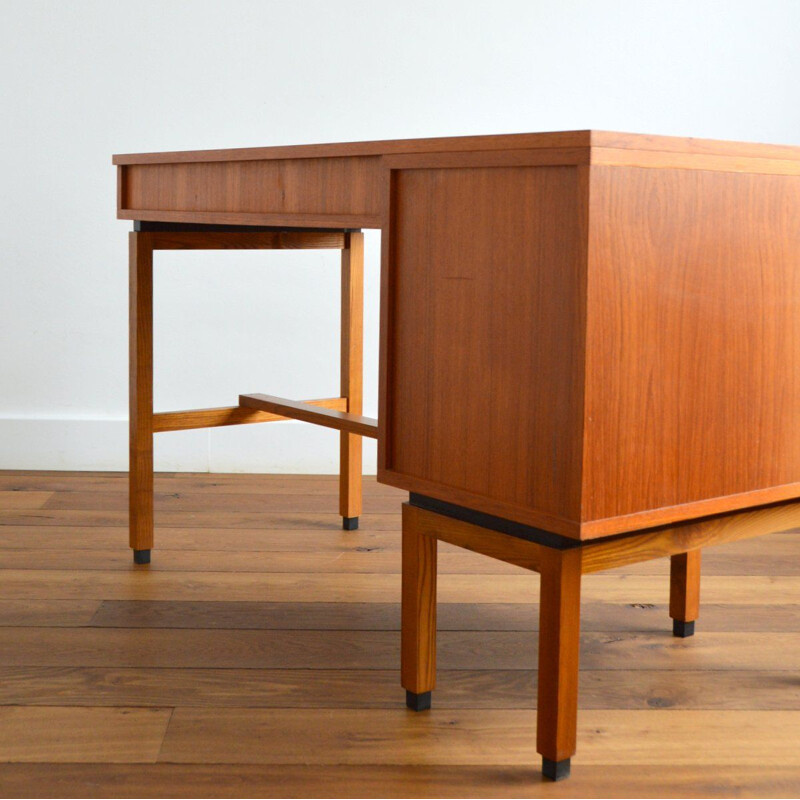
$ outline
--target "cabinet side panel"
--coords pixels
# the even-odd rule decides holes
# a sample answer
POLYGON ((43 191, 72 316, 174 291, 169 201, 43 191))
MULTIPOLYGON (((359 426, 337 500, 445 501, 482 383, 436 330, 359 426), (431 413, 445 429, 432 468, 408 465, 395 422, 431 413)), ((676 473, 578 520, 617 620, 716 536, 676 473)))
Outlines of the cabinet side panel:
POLYGON ((800 496, 800 299, 800 177, 593 166, 591 184, 584 495, 584 534, 601 535, 800 496))
POLYGON ((394 171, 388 245, 385 251, 389 276, 385 400, 381 411, 386 414, 381 480, 435 497, 558 532, 571 533, 576 529, 580 510, 584 288, 584 256, 578 168, 571 166, 546 167, 401 169, 394 171))

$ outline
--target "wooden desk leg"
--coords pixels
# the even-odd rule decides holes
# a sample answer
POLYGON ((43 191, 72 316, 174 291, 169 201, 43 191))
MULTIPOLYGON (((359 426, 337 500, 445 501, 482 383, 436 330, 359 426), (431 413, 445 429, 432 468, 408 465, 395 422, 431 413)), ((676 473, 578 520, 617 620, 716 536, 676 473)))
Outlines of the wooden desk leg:
POLYGON ((699 615, 700 582, 701 570, 701 550, 697 549, 686 553, 671 556, 670 573, 670 616, 673 620, 673 635, 684 638, 694 635, 695 622, 699 615))
POLYGON ((134 552, 134 563, 149 564, 154 535, 153 504, 153 255, 152 243, 148 234, 132 232, 129 236, 130 278, 129 286, 130 318, 129 344, 130 348, 129 421, 130 427, 129 500, 129 543, 134 552))
MULTIPOLYGON (((347 243, 342 252, 341 271, 341 396, 348 398, 347 412, 362 415, 363 356, 363 257, 364 253, 363 232, 347 233, 347 243)), ((341 432, 340 437, 340 512, 345 530, 357 530, 362 507, 362 436, 341 432)))
POLYGON ((401 675, 401 684, 406 690, 406 704, 411 710, 418 711, 429 709, 431 705, 431 693, 435 686, 436 654, 436 595, 437 573, 437 538, 419 532, 411 521, 408 506, 403 504, 402 552, 401 675))
POLYGON ((569 777, 570 759, 576 748, 580 618, 581 559, 580 548, 561 550, 544 548, 541 569, 538 691, 537 732, 537 750, 543 757, 543 774, 554 781, 569 777))

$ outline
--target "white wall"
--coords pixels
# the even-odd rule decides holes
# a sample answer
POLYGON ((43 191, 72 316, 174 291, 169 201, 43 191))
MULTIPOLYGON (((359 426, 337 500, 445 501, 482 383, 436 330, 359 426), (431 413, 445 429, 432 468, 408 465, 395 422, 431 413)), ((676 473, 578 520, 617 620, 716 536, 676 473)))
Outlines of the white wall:
MULTIPOLYGON (((0 345, 0 468, 126 469, 127 461, 126 232, 130 224, 114 220, 115 189, 111 153, 489 133, 594 128, 800 144, 800 2, 772 0, 590 0, 465 2, 353 0, 276 2, 249 0, 55 0, 0 0, 0 345)), ((159 253, 156 266, 156 409, 233 405, 239 392, 263 391, 297 398, 337 394, 338 259, 334 253, 250 253, 159 253)), ((335 471, 337 434, 297 423, 280 423, 157 436, 157 467, 170 470, 335 471)), ((366 413, 376 414, 378 235, 367 238, 366 413)), ((374 447, 367 445, 366 470, 374 471, 374 447)))

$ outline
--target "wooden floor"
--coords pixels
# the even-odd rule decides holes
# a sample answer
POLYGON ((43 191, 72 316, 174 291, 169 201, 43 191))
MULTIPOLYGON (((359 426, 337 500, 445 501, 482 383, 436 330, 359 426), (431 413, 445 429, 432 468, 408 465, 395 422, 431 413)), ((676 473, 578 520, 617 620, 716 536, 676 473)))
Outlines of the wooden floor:
POLYGON ((277 796, 609 797, 720 796, 794 797, 800 794, 800 534, 775 535, 705 551, 699 631, 692 640, 673 639, 667 611, 668 563, 659 561, 585 578, 578 750, 569 782, 543 783, 535 748, 537 576, 446 545, 440 545, 439 675, 433 710, 418 715, 406 710, 399 679, 400 504, 404 494, 368 480, 360 531, 341 531, 335 477, 163 474, 157 480, 157 545, 151 566, 134 568, 127 545, 125 474, 0 472, 0 797, 277 796))

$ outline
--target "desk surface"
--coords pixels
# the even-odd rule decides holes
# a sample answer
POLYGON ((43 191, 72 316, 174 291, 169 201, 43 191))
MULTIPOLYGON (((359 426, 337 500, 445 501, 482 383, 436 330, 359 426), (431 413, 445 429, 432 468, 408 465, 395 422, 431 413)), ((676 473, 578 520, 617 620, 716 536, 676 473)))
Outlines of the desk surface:
POLYGON ((392 158, 427 155, 436 164, 469 154, 502 164, 527 163, 574 165, 584 164, 756 171, 783 174, 800 173, 800 147, 582 130, 578 131, 419 139, 114 155, 113 162, 119 169, 117 213, 120 219, 193 223, 325 227, 380 228, 385 225, 382 190, 385 168, 392 158))
POLYGON ((202 151, 114 156, 119 172, 118 217, 163 222, 334 228, 383 228, 379 479, 401 488, 572 538, 589 539, 800 497, 800 147, 585 131, 202 151))
POLYGON ((396 155, 414 153, 459 152, 545 148, 607 148, 691 154, 706 154, 781 159, 800 160, 800 146, 755 143, 590 130, 573 131, 389 140, 205 150, 164 152, 113 155, 112 162, 116 165, 171 163, 185 163, 203 161, 236 161, 273 159, 396 155))

